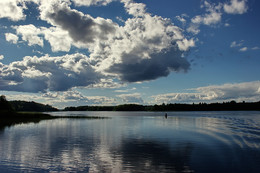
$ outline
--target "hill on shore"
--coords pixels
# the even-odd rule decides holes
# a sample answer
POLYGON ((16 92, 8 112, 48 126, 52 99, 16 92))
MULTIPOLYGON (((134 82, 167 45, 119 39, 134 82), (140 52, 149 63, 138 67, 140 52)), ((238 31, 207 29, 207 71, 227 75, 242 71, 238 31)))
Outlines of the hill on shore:
POLYGON ((38 103, 31 101, 32 102, 24 101, 7 101, 6 97, 3 95, 1 95, 0 98, 0 111, 4 111, 19 112, 43 112, 58 111, 58 109, 53 107, 52 106, 39 103, 38 103))
POLYGON ((20 111, 31 112, 43 112, 58 111, 58 109, 51 106, 47 104, 47 105, 39 103, 38 103, 31 101, 32 102, 24 101, 9 101, 9 102, 15 111, 22 112, 20 111))

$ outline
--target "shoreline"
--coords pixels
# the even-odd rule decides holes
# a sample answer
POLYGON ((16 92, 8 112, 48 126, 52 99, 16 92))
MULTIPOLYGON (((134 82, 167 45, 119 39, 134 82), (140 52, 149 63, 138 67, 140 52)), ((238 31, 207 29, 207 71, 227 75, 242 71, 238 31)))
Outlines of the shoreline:
POLYGON ((6 127, 10 127, 14 125, 21 124, 34 123, 38 123, 41 121, 47 120, 62 119, 107 119, 108 117, 87 116, 55 116, 44 113, 38 112, 22 112, 4 111, 0 111, 1 115, 0 116, 0 131, 4 129, 6 127))

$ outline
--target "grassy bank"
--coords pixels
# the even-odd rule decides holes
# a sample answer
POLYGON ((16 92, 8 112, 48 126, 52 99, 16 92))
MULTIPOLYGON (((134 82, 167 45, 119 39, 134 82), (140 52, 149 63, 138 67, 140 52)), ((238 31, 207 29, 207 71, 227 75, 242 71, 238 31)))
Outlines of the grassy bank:
POLYGON ((13 125, 19 124, 32 123, 38 123, 43 120, 60 119, 65 119, 63 118, 70 119, 105 119, 106 117, 87 116, 53 116, 45 113, 35 112, 24 112, 6 111, 0 111, 0 130, 6 128, 4 127, 9 127, 13 125))

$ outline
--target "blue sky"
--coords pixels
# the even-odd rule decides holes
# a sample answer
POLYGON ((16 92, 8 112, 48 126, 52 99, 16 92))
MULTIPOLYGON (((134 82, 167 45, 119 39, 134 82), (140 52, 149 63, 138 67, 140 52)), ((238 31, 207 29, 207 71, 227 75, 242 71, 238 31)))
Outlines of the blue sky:
POLYGON ((256 8, 260 6, 260 2, 255 0, 236 0, 208 1, 202 0, 198 1, 188 0, 175 1, 169 0, 159 1, 151 0, 21 0, 0 0, 0 94, 6 95, 8 100, 22 100, 35 101, 56 106, 62 108, 66 106, 93 105, 113 105, 129 103, 146 104, 177 103, 220 102, 233 100, 240 101, 260 101, 260 83, 259 79, 260 69, 260 33, 260 11, 256 8))

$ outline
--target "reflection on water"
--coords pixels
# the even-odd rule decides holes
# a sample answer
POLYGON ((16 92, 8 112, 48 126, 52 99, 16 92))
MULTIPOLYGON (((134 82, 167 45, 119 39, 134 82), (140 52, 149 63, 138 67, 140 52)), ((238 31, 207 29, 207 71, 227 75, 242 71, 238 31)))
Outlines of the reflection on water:
POLYGON ((59 119, 43 121, 37 123, 21 124, 0 129, 0 172, 203 172, 238 172, 256 173, 260 172, 260 112, 174 112, 168 113, 168 118, 164 119, 164 113, 144 112, 67 112, 63 113, 59 112, 53 114, 79 114, 88 116, 109 116, 113 119, 98 119, 94 120, 80 119, 59 119))

